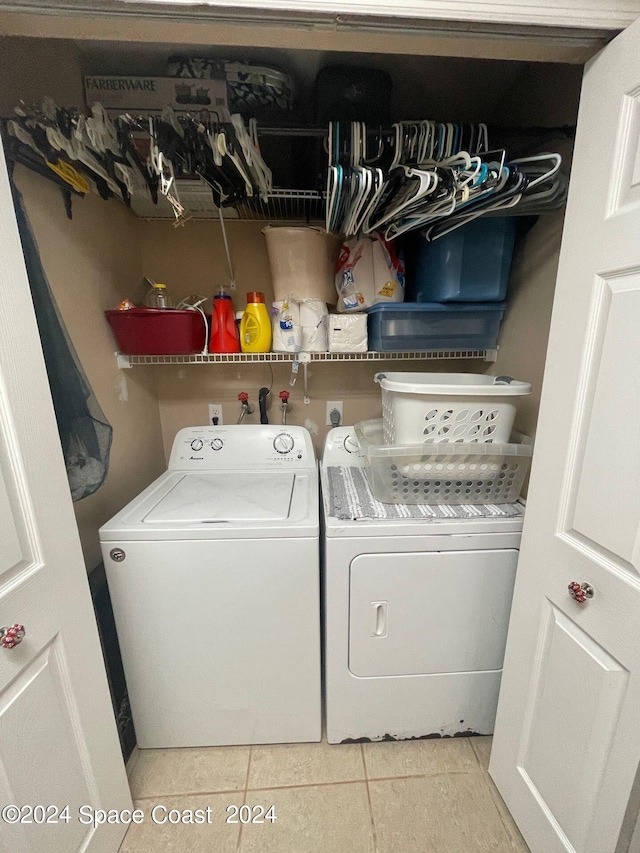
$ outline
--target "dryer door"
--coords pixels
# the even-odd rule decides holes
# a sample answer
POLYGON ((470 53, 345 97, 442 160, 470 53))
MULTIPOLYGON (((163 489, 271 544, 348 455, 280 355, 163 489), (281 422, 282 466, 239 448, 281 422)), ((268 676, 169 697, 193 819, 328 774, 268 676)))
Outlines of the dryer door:
POLYGON ((502 667, 518 552, 514 550, 484 550, 477 551, 370 554, 359 555, 352 561, 350 571, 350 637, 349 668, 356 676, 391 676, 498 670, 502 667))

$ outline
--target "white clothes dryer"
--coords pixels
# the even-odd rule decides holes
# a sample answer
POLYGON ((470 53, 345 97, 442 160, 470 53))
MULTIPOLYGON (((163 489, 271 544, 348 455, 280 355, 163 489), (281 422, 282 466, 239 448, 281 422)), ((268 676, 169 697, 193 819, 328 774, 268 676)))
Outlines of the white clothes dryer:
POLYGON ((353 428, 339 427, 328 433, 321 468, 323 499, 323 534, 324 662, 327 737, 330 743, 479 734, 487 735, 493 731, 524 511, 522 503, 509 508, 425 508, 379 505, 368 495, 369 507, 395 518, 362 518, 352 511, 363 483, 361 457, 353 428), (336 510, 336 493, 347 496, 348 511, 344 503, 336 510), (423 513, 427 517, 415 518, 407 516, 423 513), (493 513, 495 517, 477 516, 482 513, 493 513))
POLYGON ((182 429, 176 436, 167 471, 99 530, 138 744, 143 748, 314 741, 321 739, 319 572, 319 518, 317 466, 309 432, 297 426, 246 425, 182 429))

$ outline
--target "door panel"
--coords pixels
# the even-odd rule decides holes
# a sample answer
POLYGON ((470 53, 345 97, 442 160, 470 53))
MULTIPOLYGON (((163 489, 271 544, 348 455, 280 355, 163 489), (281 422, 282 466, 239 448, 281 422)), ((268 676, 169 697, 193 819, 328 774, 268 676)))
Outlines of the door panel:
POLYGON ((407 675, 499 670, 502 666, 517 558, 517 550, 489 550, 481 551, 437 552, 359 555, 352 561, 350 573, 350 618, 349 669, 355 676, 407 675))
POLYGON ((12 803, 54 805, 62 810, 68 803, 70 810, 70 822, 45 823, 35 827, 26 850, 47 853, 52 850, 78 850, 89 829, 77 820, 78 808, 85 804, 99 805, 95 781, 85 776, 82 769, 86 745, 77 742, 73 726, 77 711, 67 705, 68 694, 63 684, 70 674, 64 665, 59 639, 30 661, 0 698, 0 740, 2 744, 3 771, 12 794, 12 803), (42 768, 58 767, 65 771, 57 774, 42 773, 42 768), (25 721, 29 722, 29 737, 24 739, 21 735, 25 728, 25 721))
POLYGON ((640 526, 640 228, 640 111, 640 22, 623 33, 586 67, 533 466, 490 767, 490 772, 533 853, 623 853, 640 763, 640 578, 639 530, 640 526), (572 599, 567 585, 573 581, 593 587, 594 595, 580 604, 572 599))
POLYGON ((584 402, 579 409, 581 416, 580 443, 584 442, 584 450, 568 478, 568 486, 576 488, 575 508, 564 523, 626 563, 633 564, 640 517, 640 422, 636 414, 640 411, 640 387, 635 380, 640 374, 640 348, 628 345, 638 334, 638 319, 640 315, 640 270, 596 279, 592 320, 595 341, 585 365, 584 402))
POLYGON ((1 848, 36 853, 115 853, 126 828, 122 825, 102 825, 96 830, 78 822, 78 806, 119 810, 130 805, 130 798, 65 469, 13 208, 3 154, 0 146, 0 201, 4 214, 0 223, 0 290, 3 294, 3 308, 0 312, 0 628, 19 623, 27 630, 21 643, 12 648, 0 646, 0 804, 70 806, 69 822, 18 824, 3 823, 0 828, 1 848))
POLYGON ((2 468, 2 457, 0 457, 0 572, 4 572, 17 565, 23 557, 20 540, 9 495, 2 468))
POLYGON ((594 803, 602 782, 610 747, 628 685, 629 672, 576 623, 549 602, 542 637, 542 651, 538 675, 526 713, 529 725, 524 727, 520 771, 534 794, 555 818, 575 849, 584 849, 584 841, 594 803), (580 792, 577 803, 567 797, 567 784, 570 790, 580 792), (562 773, 557 772, 558 766, 567 769, 562 773))
POLYGON ((2 407, 1 402, 7 399, 7 392, 0 375, 0 583, 8 581, 15 573, 34 565, 33 549, 27 531, 33 522, 25 495, 21 494, 20 481, 23 476, 19 459, 12 458, 12 445, 15 447, 15 429, 9 411, 2 407))
POLYGON ((616 140, 613 158, 615 164, 611 189, 611 196, 607 213, 609 217, 626 208, 640 204, 640 85, 623 96, 618 135, 616 140))

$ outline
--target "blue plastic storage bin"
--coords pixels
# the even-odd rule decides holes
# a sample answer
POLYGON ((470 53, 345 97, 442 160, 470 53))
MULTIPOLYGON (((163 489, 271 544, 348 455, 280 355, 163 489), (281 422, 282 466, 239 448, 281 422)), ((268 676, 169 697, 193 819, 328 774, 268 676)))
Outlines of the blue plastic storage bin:
POLYGON ((368 309, 368 325, 369 349, 373 351, 411 351, 453 349, 492 349, 496 347, 499 330, 505 307, 504 303, 387 303, 375 305, 368 309))
POLYGON ((406 277, 407 299, 419 302, 483 302, 504 300, 506 293, 514 246, 516 223, 513 217, 481 217, 430 243, 419 233, 415 233, 408 239, 406 249, 406 277))

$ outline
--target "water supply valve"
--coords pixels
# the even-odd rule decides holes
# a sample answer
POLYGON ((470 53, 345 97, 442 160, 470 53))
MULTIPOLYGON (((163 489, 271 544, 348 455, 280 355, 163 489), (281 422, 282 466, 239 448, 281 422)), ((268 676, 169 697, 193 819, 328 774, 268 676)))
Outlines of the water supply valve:
POLYGON ((243 391, 238 394, 238 399, 241 404, 241 410, 239 418, 237 422, 240 425, 247 414, 252 414, 255 408, 255 406, 249 402, 249 397, 248 393, 243 391))
POLYGON ((286 390, 279 391, 279 397, 281 401, 280 408, 282 412, 282 421, 283 425, 286 425, 286 417, 291 408, 291 405, 288 401, 290 396, 290 392, 286 390))

